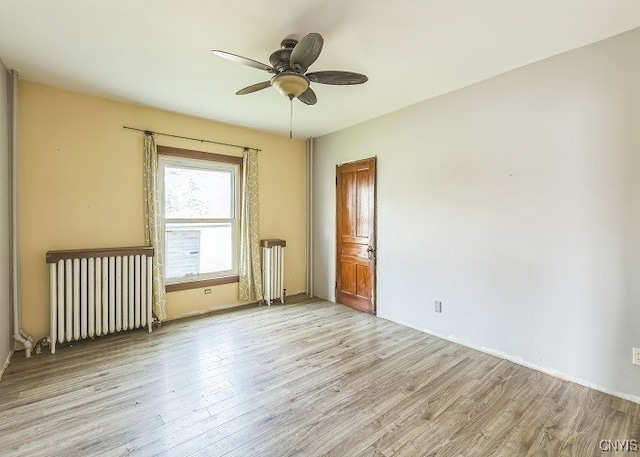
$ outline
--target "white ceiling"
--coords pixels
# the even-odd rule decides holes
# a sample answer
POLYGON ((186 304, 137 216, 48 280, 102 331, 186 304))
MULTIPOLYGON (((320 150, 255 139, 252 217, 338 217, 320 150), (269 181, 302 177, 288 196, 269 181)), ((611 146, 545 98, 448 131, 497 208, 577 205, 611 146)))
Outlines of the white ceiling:
POLYGON ((324 51, 309 71, 337 69, 366 73, 370 81, 360 86, 342 87, 313 84, 319 102, 313 107, 294 101, 294 133, 298 138, 323 135, 545 58, 640 26, 640 1, 636 0, 308 0, 184 0, 0 0, 0 56, 7 67, 17 70, 22 78, 76 91, 147 105, 215 120, 286 134, 289 128, 289 101, 272 88, 244 96, 235 96, 238 89, 269 78, 270 74, 212 56, 211 49, 221 49, 266 63, 285 36, 319 32, 325 37, 324 51))

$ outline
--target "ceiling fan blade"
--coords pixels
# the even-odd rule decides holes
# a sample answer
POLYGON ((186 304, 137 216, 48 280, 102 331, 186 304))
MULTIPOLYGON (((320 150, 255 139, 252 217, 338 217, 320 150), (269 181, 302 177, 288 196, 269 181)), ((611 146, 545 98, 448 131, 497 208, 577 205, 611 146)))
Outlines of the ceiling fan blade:
POLYGON ((311 88, 307 88, 305 92, 304 92, 299 96, 298 97, 299 100, 308 105, 313 105, 317 102, 317 98, 315 93, 311 88))
POLYGON ((257 61, 220 50, 212 50, 213 54, 236 63, 242 64, 248 66, 273 73, 276 73, 275 69, 267 65, 257 61))
POLYGON ((290 64, 293 69, 297 65, 301 67, 303 73, 316 61, 322 50, 324 39, 319 33, 309 33, 298 42, 292 51, 290 57, 290 64))
POLYGON ((366 83, 368 80, 367 76, 358 73, 343 71, 320 71, 309 73, 305 75, 310 81, 323 84, 336 85, 351 85, 366 83))
POLYGON ((236 92, 236 95, 243 95, 251 93, 267 88, 271 86, 271 81, 262 81, 264 82, 257 83, 244 88, 236 92))

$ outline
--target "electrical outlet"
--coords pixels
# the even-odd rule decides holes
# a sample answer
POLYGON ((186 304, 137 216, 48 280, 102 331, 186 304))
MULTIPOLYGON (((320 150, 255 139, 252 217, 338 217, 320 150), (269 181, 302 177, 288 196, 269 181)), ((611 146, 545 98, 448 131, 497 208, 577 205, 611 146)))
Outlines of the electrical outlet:
POLYGON ((205 289, 204 292, 204 294, 211 294, 211 289, 205 289))
POLYGON ((441 301, 435 301, 435 312, 438 313, 442 313, 442 305, 441 301))
POLYGON ((640 348, 635 348, 634 346, 633 351, 633 359, 632 361, 634 365, 640 365, 640 348))

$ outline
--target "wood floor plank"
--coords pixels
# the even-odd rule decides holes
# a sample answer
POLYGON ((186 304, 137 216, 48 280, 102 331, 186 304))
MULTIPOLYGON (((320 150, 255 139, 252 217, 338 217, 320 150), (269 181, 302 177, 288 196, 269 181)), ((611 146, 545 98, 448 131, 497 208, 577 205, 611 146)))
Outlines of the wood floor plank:
POLYGON ((250 308, 166 323, 149 335, 146 331, 134 331, 59 346, 54 356, 46 351, 27 360, 16 354, 0 382, 0 453, 3 457, 64 455, 93 456, 299 456, 380 457, 403 456, 510 456, 600 455, 599 439, 640 439, 640 405, 597 392, 348 308, 317 299, 301 298, 296 304, 250 308))

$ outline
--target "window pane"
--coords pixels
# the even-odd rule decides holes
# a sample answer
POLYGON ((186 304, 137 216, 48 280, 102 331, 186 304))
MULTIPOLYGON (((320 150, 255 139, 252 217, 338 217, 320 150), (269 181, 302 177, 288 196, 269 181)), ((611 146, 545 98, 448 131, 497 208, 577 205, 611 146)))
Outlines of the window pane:
POLYGON ((176 279, 199 274, 208 274, 233 270, 233 251, 232 247, 233 237, 233 223, 199 224, 176 224, 168 223, 166 229, 166 254, 165 258, 166 268, 165 274, 167 279, 176 279))
POLYGON ((206 218, 221 219, 233 217, 231 208, 232 196, 232 171, 186 168, 167 165, 165 169, 164 181, 165 197, 165 218, 206 218))

